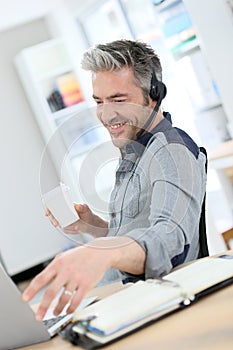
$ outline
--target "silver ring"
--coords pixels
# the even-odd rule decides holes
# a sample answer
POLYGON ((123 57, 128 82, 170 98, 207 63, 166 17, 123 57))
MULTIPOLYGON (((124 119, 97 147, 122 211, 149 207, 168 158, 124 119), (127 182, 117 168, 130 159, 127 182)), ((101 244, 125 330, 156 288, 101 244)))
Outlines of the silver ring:
POLYGON ((73 296, 74 292, 72 292, 68 290, 64 290, 64 294, 70 297, 73 296))

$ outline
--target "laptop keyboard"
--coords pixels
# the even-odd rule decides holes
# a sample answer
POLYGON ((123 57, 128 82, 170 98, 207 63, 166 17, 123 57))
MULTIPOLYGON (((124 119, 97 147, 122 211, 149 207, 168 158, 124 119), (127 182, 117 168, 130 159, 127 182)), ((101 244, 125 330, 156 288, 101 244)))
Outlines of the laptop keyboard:
POLYGON ((50 329, 53 325, 57 324, 60 320, 67 316, 68 315, 62 315, 60 316, 44 320, 43 319, 43 323, 47 329, 50 329))

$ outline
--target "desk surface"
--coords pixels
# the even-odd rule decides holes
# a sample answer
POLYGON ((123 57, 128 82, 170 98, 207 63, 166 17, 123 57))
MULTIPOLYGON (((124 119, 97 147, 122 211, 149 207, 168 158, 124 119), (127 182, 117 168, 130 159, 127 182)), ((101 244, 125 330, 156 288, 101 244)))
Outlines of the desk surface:
MULTIPOLYGON (((149 350, 215 350, 233 350, 233 284, 203 298, 197 302, 186 308, 160 320, 147 327, 116 342, 103 348, 107 350, 140 350, 144 349, 149 350)), ((82 349, 73 345, 56 335, 54 338, 47 342, 26 347, 20 349, 29 350, 50 350, 55 349, 59 350, 76 349, 82 349)), ((116 287, 112 285, 101 289, 101 294, 108 294, 108 288, 112 293, 116 287)), ((118 290, 120 285, 116 285, 118 290)))

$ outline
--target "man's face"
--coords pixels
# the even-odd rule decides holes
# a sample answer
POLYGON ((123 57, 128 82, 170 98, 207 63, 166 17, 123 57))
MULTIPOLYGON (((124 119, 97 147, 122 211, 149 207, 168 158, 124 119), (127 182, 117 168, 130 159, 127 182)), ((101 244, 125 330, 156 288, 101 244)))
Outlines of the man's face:
POLYGON ((93 97, 97 104, 97 114, 99 119, 108 130, 112 139, 114 145, 119 148, 123 148, 129 143, 137 138, 136 135, 147 119, 151 111, 150 106, 145 107, 145 102, 141 88, 135 84, 133 72, 130 68, 123 68, 122 70, 110 72, 106 71, 98 72, 93 75, 93 97))

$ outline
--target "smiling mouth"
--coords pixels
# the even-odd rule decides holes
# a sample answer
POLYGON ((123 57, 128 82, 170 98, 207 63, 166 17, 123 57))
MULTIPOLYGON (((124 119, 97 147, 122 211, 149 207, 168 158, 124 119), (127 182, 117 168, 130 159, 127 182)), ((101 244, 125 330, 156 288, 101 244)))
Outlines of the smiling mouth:
POLYGON ((110 127, 110 129, 117 129, 125 125, 127 122, 122 122, 118 123, 115 123, 107 126, 110 127))
POLYGON ((110 124, 106 123, 104 124, 105 126, 106 127, 112 131, 117 131, 119 128, 119 130, 125 125, 132 125, 132 122, 128 120, 127 121, 115 122, 110 124))

